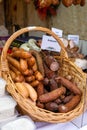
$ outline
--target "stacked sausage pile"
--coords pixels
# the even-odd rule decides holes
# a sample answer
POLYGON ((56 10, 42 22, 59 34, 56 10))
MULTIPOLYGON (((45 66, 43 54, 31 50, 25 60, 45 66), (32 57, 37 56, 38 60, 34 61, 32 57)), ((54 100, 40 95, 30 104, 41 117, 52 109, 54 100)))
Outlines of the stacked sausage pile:
POLYGON ((15 48, 12 49, 12 53, 7 55, 7 58, 9 67, 9 71, 13 80, 15 84, 15 88, 18 93, 25 98, 28 98, 32 102, 36 104, 36 106, 40 107, 40 108, 55 112, 66 112, 70 111, 76 107, 79 103, 81 99, 82 93, 81 91, 75 84, 70 81, 72 77, 66 78, 59 76, 59 71, 61 68, 61 66, 59 62, 54 58, 53 54, 44 51, 38 52, 34 50, 31 50, 28 52, 20 48, 13 47, 15 48))

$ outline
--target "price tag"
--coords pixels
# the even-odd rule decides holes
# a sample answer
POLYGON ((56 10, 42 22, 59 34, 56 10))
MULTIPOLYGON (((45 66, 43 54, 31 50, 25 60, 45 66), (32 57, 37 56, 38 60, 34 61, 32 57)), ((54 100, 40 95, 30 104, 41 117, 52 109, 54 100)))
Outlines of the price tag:
POLYGON ((49 36, 43 35, 42 40, 41 49, 44 50, 48 50, 58 52, 60 52, 61 48, 57 41, 51 36, 49 36))
POLYGON ((77 46, 79 43, 79 35, 68 35, 68 40, 72 40, 77 46))
POLYGON ((54 28, 51 29, 58 37, 62 37, 63 31, 63 30, 58 29, 54 28))

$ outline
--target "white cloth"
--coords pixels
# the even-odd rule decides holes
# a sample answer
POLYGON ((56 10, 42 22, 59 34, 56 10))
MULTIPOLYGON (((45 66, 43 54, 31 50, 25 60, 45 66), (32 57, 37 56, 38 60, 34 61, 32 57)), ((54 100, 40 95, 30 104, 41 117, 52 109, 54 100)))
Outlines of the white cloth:
MULTIPOLYGON (((66 123, 61 123, 57 124, 59 123, 55 124, 47 124, 43 125, 43 123, 40 123, 39 129, 38 127, 36 130, 79 130, 79 128, 78 128, 73 124, 70 122, 66 123), (41 126, 41 124, 42 124, 42 125, 41 126)), ((38 124, 39 124, 39 123, 38 122, 38 124)))
POLYGON ((54 124, 43 122, 38 122, 34 123, 36 124, 36 130, 49 130, 47 129, 52 130, 87 130, 87 125, 86 127, 87 123, 87 110, 86 112, 77 118, 72 121, 73 122, 62 123, 58 123, 54 124))

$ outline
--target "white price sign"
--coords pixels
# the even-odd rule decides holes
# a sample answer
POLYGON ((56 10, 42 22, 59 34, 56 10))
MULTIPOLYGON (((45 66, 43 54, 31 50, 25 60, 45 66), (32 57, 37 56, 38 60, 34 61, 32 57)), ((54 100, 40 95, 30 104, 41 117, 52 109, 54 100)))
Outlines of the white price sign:
POLYGON ((79 43, 79 35, 68 35, 68 40, 72 40, 77 46, 79 43))
POLYGON ((61 48, 57 41, 51 36, 43 35, 42 40, 41 49, 44 50, 48 50, 58 52, 60 52, 61 48))
POLYGON ((58 29, 54 28, 51 29, 58 37, 62 37, 63 31, 63 30, 58 29))

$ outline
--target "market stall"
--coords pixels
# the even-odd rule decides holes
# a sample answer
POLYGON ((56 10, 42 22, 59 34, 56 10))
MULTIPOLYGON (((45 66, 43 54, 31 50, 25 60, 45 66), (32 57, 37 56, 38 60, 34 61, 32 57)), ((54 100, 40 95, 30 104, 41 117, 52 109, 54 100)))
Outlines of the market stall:
MULTIPOLYGON (((64 1, 66 0, 59 1, 52 0, 47 1, 37 0, 32 1, 34 2, 28 1, 22 1, 21 2, 22 7, 27 7, 27 9, 21 8, 23 12, 22 16, 23 20, 22 22, 17 14, 18 12, 18 6, 20 1, 15 1, 13 4, 13 8, 8 8, 14 11, 12 12, 8 20, 8 17, 5 22, 8 21, 12 22, 10 30, 8 24, 6 24, 7 28, 1 27, 2 33, 5 28, 7 35, 3 36, 8 38, 4 42, 1 38, 2 49, 1 50, 0 76, 1 76, 0 94, 1 112, 0 120, 1 124, 1 130, 19 129, 21 130, 25 128, 26 130, 31 129, 29 130, 56 129, 75 129, 77 130, 86 127, 87 118, 86 117, 87 111, 86 113, 87 105, 87 90, 86 86, 87 86, 86 82, 87 76, 86 71, 87 73, 87 61, 86 52, 81 50, 82 49, 84 50, 80 43, 81 38, 86 39, 83 36, 83 32, 78 34, 73 30, 67 33, 67 29, 59 28, 58 29, 59 25, 54 27, 53 21, 57 18, 58 13, 57 12, 60 7, 68 8, 74 6, 76 9, 79 5, 82 9, 86 4, 84 0, 76 1, 64 1), (35 20, 31 22, 32 24, 28 23, 28 16, 30 17, 28 10, 27 12, 28 7, 32 8, 32 4, 35 9, 37 18, 39 18, 38 21, 35 20), (24 20, 24 15, 27 10, 26 20, 24 20), (41 24, 37 22, 40 21, 43 26, 39 25, 41 24), (34 21, 39 24, 33 24, 34 21)), ((8 11, 7 5, 9 0, 7 2, 3 1, 4 6, 8 11)), ((10 13, 6 11, 5 16, 6 16, 10 13)), ((34 13, 32 13, 33 19, 34 17, 34 13)), ((60 24, 65 28, 65 25, 60 24)), ((87 31, 84 28, 83 31, 87 31)), ((78 31, 78 26, 77 31, 78 31)))

